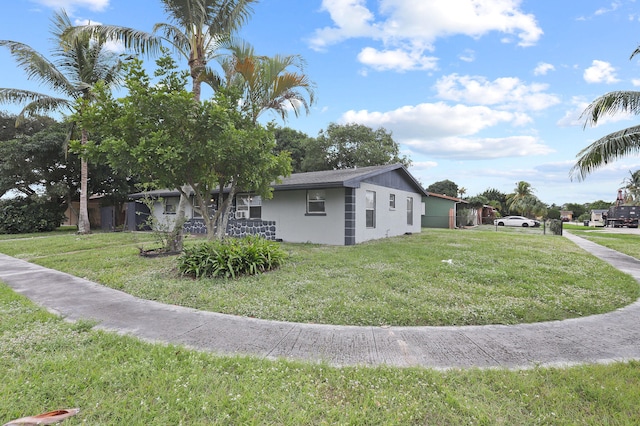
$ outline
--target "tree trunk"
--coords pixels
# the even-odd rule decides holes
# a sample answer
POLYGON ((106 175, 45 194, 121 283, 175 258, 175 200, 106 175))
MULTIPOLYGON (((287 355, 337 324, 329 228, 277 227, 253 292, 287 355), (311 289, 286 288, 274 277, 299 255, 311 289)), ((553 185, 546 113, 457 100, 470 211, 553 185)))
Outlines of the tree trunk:
MULTIPOLYGON (((216 230, 215 235, 216 239, 222 239, 226 236, 226 232, 229 218, 229 214, 231 210, 233 203, 233 199, 235 195, 236 191, 236 185, 235 181, 232 181, 230 190, 228 195, 224 202, 219 209, 219 215, 216 219, 216 230)), ((221 193, 222 196, 222 190, 221 193)))
POLYGON ((167 250, 171 251, 180 252, 183 248, 184 234, 183 227, 186 221, 186 206, 189 202, 186 195, 181 191, 179 203, 177 208, 174 226, 167 244, 168 244, 167 250))
MULTIPOLYGON (((81 157, 81 171, 80 194, 80 203, 78 223, 78 234, 88 234, 91 232, 88 212, 88 201, 89 197, 88 192, 88 165, 87 160, 83 157, 81 157)), ((84 146, 88 142, 88 137, 87 131, 83 129, 81 132, 81 144, 84 146)))

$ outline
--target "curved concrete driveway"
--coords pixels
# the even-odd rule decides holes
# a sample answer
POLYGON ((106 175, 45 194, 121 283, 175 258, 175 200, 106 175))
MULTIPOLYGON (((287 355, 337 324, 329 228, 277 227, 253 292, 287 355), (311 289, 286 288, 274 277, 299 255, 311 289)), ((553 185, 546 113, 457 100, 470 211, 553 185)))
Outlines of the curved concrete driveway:
MULTIPOLYGON (((148 341, 170 343, 221 354, 243 354, 266 358, 280 357, 297 360, 324 361, 332 365, 365 365, 418 366, 434 368, 500 367, 525 368, 541 365, 570 365, 578 363, 602 363, 620 360, 640 359, 640 301, 611 313, 570 320, 509 326, 422 327, 365 327, 304 324, 261 320, 201 311, 140 299, 77 277, 38 266, 0 254, 0 280, 35 302, 70 320, 89 319, 97 321, 100 328, 133 335, 148 341)), ((581 247, 640 280, 640 261, 567 233, 566 237, 581 247)))

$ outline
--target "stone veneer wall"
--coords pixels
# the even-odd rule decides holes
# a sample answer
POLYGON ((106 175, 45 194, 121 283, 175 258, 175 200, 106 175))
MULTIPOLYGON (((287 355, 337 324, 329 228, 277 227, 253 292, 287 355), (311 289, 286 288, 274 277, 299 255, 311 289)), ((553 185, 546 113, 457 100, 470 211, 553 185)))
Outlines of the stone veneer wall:
MULTIPOLYGON (((227 228, 227 235, 235 237, 241 237, 249 235, 259 235, 269 240, 276 240, 276 221, 265 221, 258 219, 230 219, 227 228)), ((184 224, 183 229, 184 233, 199 234, 206 234, 207 230, 203 219, 190 219, 184 224)))

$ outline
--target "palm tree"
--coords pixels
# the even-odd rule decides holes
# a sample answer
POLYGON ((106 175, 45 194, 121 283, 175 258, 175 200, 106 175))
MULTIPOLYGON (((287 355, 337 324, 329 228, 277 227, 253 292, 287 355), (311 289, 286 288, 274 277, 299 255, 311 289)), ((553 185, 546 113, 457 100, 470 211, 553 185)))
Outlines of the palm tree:
POLYGON ((70 30, 70 34, 86 32, 120 42, 128 49, 137 52, 155 54, 159 54, 164 43, 168 43, 188 64, 193 85, 192 90, 195 99, 199 102, 201 95, 202 74, 206 71, 212 72, 207 64, 219 56, 221 50, 233 45, 235 41, 233 35, 248 19, 252 13, 252 4, 258 0, 161 0, 171 23, 155 23, 152 33, 115 25, 97 25, 80 27, 70 30))
MULTIPOLYGON (((81 114, 83 102, 90 102, 92 98, 92 87, 101 80, 107 87, 117 85, 120 77, 120 62, 117 55, 105 48, 106 38, 82 36, 68 37, 64 35, 67 30, 73 27, 67 14, 63 11, 54 14, 52 34, 57 44, 52 53, 56 59, 53 63, 27 45, 14 41, 0 40, 0 45, 8 48, 20 67, 25 70, 28 80, 33 78, 64 97, 55 97, 42 93, 18 89, 0 88, 0 103, 10 103, 26 104, 20 113, 17 124, 29 116, 66 109, 81 114)), ((83 158, 81 162, 81 182, 80 205, 78 224, 78 233, 85 234, 91 232, 88 214, 88 170, 87 161, 83 158)), ((88 138, 88 129, 80 128, 81 143, 86 145, 88 138)))
POLYGON ((630 176, 624 179, 623 182, 625 184, 624 188, 627 195, 625 202, 626 203, 638 204, 640 201, 640 170, 637 170, 634 172, 629 171, 630 176))
MULTIPOLYGON (((640 126, 633 126, 607 135, 597 140, 582 150, 577 155, 577 160, 570 172, 571 179, 583 180, 589 174, 598 168, 626 155, 640 153, 640 126)), ((622 112, 640 114, 640 91, 614 91, 606 94, 596 99, 583 111, 581 118, 585 118, 584 128, 588 125, 595 126, 602 117, 622 112)), ((631 53, 630 60, 640 53, 640 45, 631 53)))
MULTIPOLYGON (((260 115, 265 111, 272 110, 278 113, 284 121, 287 117, 289 109, 293 110, 297 117, 303 108, 308 114, 310 106, 315 102, 314 85, 304 72, 304 62, 301 57, 296 55, 267 57, 255 55, 254 50, 248 43, 229 47, 233 54, 221 57, 219 61, 224 73, 224 79, 219 79, 209 72, 203 73, 202 80, 212 85, 214 89, 221 86, 227 89, 237 89, 241 95, 240 104, 242 111, 254 127, 260 115), (290 68, 297 68, 300 72, 296 72, 290 68)), ((228 214, 232 200, 237 190, 237 182, 234 177, 230 183, 229 193, 223 203, 223 191, 221 186, 219 193, 220 207, 216 215, 216 223, 218 237, 223 236, 223 231, 227 228, 228 214)))
MULTIPOLYGON (((283 121, 288 117, 288 113, 291 109, 297 117, 303 109, 307 114, 311 106, 315 101, 314 85, 304 72, 305 64, 303 58, 298 55, 277 55, 273 57, 255 55, 253 47, 244 43, 236 46, 228 46, 233 54, 221 57, 219 61, 224 72, 224 81, 218 82, 229 88, 234 87, 240 88, 242 95, 242 107, 249 115, 253 123, 257 122, 258 117, 265 111, 272 110, 279 114, 283 121)), ((209 75, 207 81, 215 87, 216 80, 209 75)))
POLYGON ((459 198, 463 198, 467 191, 468 190, 464 187, 460 187, 458 190, 459 198))
POLYGON ((515 211, 523 215, 525 215, 530 207, 536 203, 534 199, 538 200, 533 194, 533 190, 528 182, 523 181, 519 181, 514 189, 513 193, 507 195, 507 206, 510 211, 515 211))
MULTIPOLYGON (((157 54, 161 52, 163 43, 168 43, 181 56, 187 60, 192 80, 192 91, 196 102, 201 100, 201 85, 205 75, 210 79, 216 73, 207 66, 208 62, 218 57, 222 49, 235 43, 233 35, 248 19, 252 13, 252 4, 258 0, 162 0, 165 11, 172 23, 155 23, 152 34, 128 27, 112 25, 101 25, 80 27, 70 30, 70 34, 83 32, 122 42, 127 49, 143 53, 157 54)), ((182 250, 182 227, 185 220, 185 208, 189 201, 181 192, 173 233, 169 249, 175 251, 182 250)))

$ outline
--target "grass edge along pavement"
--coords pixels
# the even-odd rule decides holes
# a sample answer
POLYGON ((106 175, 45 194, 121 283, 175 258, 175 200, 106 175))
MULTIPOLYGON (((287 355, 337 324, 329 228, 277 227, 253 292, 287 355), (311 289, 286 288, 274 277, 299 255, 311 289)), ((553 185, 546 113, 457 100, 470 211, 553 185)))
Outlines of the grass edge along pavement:
POLYGON ((220 279, 196 280, 179 277, 175 270, 175 258, 144 259, 137 256, 139 244, 151 244, 152 235, 141 233, 94 234, 89 236, 65 235, 19 240, 0 240, 0 251, 48 267, 67 272, 146 299, 204 310, 243 316, 294 322, 381 326, 516 324, 573 318, 611 311, 631 303, 639 297, 640 289, 635 280, 593 257, 562 237, 535 235, 424 229, 421 234, 375 241, 351 247, 336 247, 305 244, 282 244, 292 254, 286 265, 276 271, 258 276, 231 280, 220 279))
POLYGON ((0 422, 58 408, 81 407, 78 415, 65 421, 64 425, 95 424, 115 425, 126 424, 427 424, 435 425, 468 424, 510 425, 515 424, 633 424, 640 414, 640 363, 636 361, 565 368, 543 367, 517 371, 502 369, 440 371, 420 368, 364 367, 331 367, 323 364, 261 359, 241 356, 216 356, 176 346, 146 343, 130 337, 92 329, 92 324, 84 321, 70 323, 45 311, 0 283, 0 367, 4 373, 0 386, 0 422))

